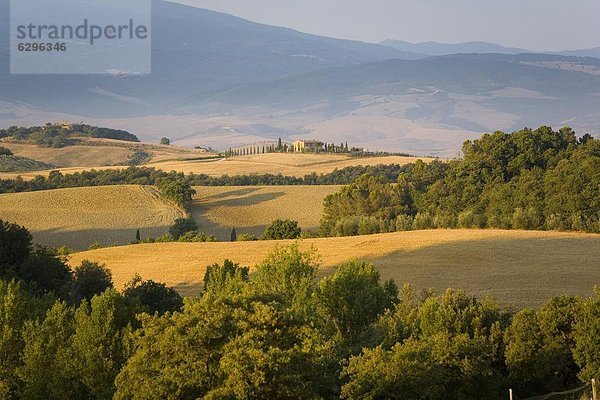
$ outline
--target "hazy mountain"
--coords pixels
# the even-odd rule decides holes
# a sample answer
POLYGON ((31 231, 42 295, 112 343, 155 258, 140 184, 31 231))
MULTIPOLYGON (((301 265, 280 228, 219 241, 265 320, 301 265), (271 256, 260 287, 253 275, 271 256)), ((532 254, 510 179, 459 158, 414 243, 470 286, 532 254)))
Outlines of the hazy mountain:
MULTIPOLYGON (((154 140, 167 135, 177 144, 218 148, 275 138, 313 137, 332 142, 344 141, 374 149, 398 150, 417 154, 456 155, 463 141, 487 131, 515 129, 543 124, 570 125, 582 132, 598 133, 600 125, 600 59, 554 55, 512 54, 460 54, 444 56, 424 56, 447 45, 431 45, 398 49, 380 45, 327 38, 259 24, 224 14, 162 1, 153 0, 153 72, 150 76, 126 77, 94 76, 12 76, 8 74, 7 42, 0 42, 0 126, 39 124, 52 120, 86 121, 91 124, 126 129, 144 140, 154 140)), ((472 43, 454 46, 444 51, 466 53, 500 51, 492 44, 472 43)), ((8 17, 5 8, 0 10, 0 37, 8 38, 8 17)), ((520 52, 520 49, 505 49, 506 52, 520 52)))
POLYGON ((494 43, 477 41, 452 44, 445 43, 431 42, 413 43, 400 40, 389 39, 380 43, 380 45, 390 47, 405 52, 420 54, 424 56, 439 56, 465 53, 466 54, 470 53, 481 54, 489 53, 502 54, 509 54, 513 55, 525 53, 546 54, 580 57, 587 57, 600 58, 600 47, 585 49, 567 50, 554 52, 532 51, 527 49, 507 47, 494 43))
POLYGON ((380 45, 322 37, 298 32, 290 29, 267 26, 225 14, 158 0, 152 2, 153 11, 152 76, 117 78, 102 76, 8 76, 8 0, 1 0, 1 6, 0 32, 4 41, 0 71, 0 92, 3 100, 21 101, 41 107, 69 111, 91 116, 118 116, 152 112, 164 112, 236 85, 273 79, 325 68, 393 58, 414 58, 419 56, 380 45))
POLYGON ((508 48, 494 43, 473 41, 469 42, 453 44, 433 42, 412 43, 404 41, 388 39, 379 44, 397 49, 401 51, 411 52, 433 56, 438 56, 463 53, 486 53, 509 54, 531 53, 531 51, 518 48, 508 48))
POLYGON ((596 47, 594 48, 587 49, 571 50, 567 50, 556 53, 558 54, 568 56, 585 57, 589 57, 600 58, 600 47, 596 47))

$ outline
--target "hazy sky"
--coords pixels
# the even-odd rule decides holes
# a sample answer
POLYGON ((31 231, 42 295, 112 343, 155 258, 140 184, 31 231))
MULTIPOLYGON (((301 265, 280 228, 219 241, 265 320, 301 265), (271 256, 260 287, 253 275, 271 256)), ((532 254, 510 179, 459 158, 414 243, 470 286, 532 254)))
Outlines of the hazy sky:
POLYGON ((253 21, 292 28, 305 32, 335 37, 375 42, 390 38, 406 40, 414 42, 427 41, 459 42, 477 40, 496 42, 508 46, 520 47, 536 50, 556 50, 595 47, 600 46, 600 0, 368 0, 175 0, 179 2, 236 15, 253 21))

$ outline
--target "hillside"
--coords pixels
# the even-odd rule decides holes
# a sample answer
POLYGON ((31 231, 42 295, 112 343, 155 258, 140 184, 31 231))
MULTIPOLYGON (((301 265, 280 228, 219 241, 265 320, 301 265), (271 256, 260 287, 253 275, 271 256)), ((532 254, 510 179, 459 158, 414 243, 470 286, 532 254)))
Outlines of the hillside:
POLYGON ((163 235, 175 219, 181 217, 183 213, 160 198, 157 192, 152 187, 132 186, 110 186, 103 187, 63 189, 35 192, 0 195, 0 219, 26 226, 31 232, 36 242, 57 247, 65 245, 75 249, 86 249, 95 242, 105 245, 131 243, 135 238, 136 230, 139 228, 143 237, 163 235))
POLYGON ((217 236, 218 240, 226 241, 230 240, 231 229, 235 227, 238 235, 245 233, 249 233, 259 237, 270 223, 277 219, 291 219, 297 221, 302 228, 312 230, 317 229, 323 210, 323 199, 328 195, 338 191, 341 186, 307 186, 235 187, 195 187, 197 194, 189 210, 203 232, 217 236))
POLYGON ((73 167, 94 167, 118 165, 126 165, 136 151, 143 151, 149 154, 150 158, 148 161, 172 160, 208 156, 204 150, 187 149, 174 146, 164 146, 156 144, 142 143, 128 143, 120 141, 105 139, 81 139, 79 144, 60 148, 42 147, 32 144, 13 142, 1 142, 2 146, 8 148, 16 155, 34 159, 58 167, 68 168, 73 167))
MULTIPOLYGON (((444 291, 447 287, 462 288, 475 295, 492 295, 505 305, 522 306, 538 306, 552 296, 564 293, 589 295, 600 277, 597 260, 600 256, 600 236, 587 234, 525 231, 478 230, 437 230, 406 232, 356 237, 301 240, 301 247, 306 250, 312 246, 321 254, 323 271, 328 274, 333 266, 345 260, 358 258, 372 260, 385 279, 393 278, 400 283, 411 283, 421 289, 432 288, 444 291)), ((254 266, 278 243, 269 241, 256 242, 147 244, 104 249, 74 254, 70 261, 73 266, 85 259, 106 263, 112 270, 116 285, 119 289, 138 272, 145 278, 167 283, 190 295, 198 294, 206 265, 230 259, 243 265, 254 266)))
MULTIPOLYGON (((432 159, 419 157, 408 157, 398 156, 353 158, 349 156, 325 154, 320 155, 302 154, 280 154, 276 153, 237 157, 226 159, 185 160, 186 154, 178 154, 182 157, 174 158, 177 154, 169 153, 170 149, 165 149, 165 153, 156 152, 153 160, 168 159, 164 161, 152 162, 145 166, 169 172, 174 171, 185 173, 204 174, 215 177, 227 175, 270 174, 281 174, 285 176, 303 177, 311 173, 322 174, 330 173, 335 170, 353 166, 373 166, 383 164, 398 164, 403 165, 414 162, 419 159, 427 161, 432 159)), ((93 169, 117 169, 125 167, 114 166, 94 167, 92 163, 84 166, 65 168, 56 168, 64 174, 70 174, 93 169)), ((28 181, 38 175, 48 176, 50 170, 44 171, 25 173, 0 173, 0 179, 10 179, 20 176, 28 181)), ((42 149, 38 158, 44 158, 44 150, 52 149, 42 149)), ((205 153, 199 153, 201 157, 210 157, 205 153)), ((5 146, 13 149, 12 145, 6 144, 5 146)))

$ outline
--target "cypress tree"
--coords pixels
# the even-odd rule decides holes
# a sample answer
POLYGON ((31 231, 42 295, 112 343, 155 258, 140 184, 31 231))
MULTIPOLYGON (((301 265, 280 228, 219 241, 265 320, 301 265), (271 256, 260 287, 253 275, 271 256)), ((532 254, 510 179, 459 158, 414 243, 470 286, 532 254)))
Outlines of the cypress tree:
POLYGON ((137 229, 135 239, 136 242, 141 242, 141 238, 140 231, 141 230, 137 229))
POLYGON ((235 227, 234 227, 231 232, 231 234, 230 241, 233 242, 237 241, 237 233, 235 227))

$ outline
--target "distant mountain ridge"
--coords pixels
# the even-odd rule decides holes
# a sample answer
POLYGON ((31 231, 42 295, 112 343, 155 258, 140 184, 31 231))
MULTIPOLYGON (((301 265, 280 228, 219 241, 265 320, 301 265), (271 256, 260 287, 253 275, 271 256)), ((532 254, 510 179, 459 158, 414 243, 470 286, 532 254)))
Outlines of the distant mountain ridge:
MULTIPOLYGON (((582 132, 600 132, 600 59, 546 54, 521 54, 525 50, 478 42, 450 45, 427 43, 414 45, 403 42, 372 44, 306 34, 290 29, 259 24, 226 14, 159 0, 153 0, 153 73, 147 76, 41 75, 8 75, 7 43, 0 43, 0 127, 36 125, 48 121, 77 121, 127 130, 145 141, 156 141, 166 135, 177 145, 224 149, 249 143, 278 139, 314 138, 337 143, 344 141, 371 149, 391 150, 414 154, 456 156, 463 141, 487 131, 510 130, 547 124, 558 126, 569 125, 582 132)), ((8 38, 7 0, 0 0, 0 37, 8 38)), ((573 55, 594 54, 592 50, 575 50, 573 55)))
POLYGON ((413 43, 401 40, 388 39, 379 43, 380 45, 390 47, 405 52, 420 54, 424 57, 431 56, 440 56, 456 54, 466 54, 470 53, 481 54, 491 53, 500 54, 511 54, 513 55, 526 53, 535 54, 546 54, 579 57, 587 57, 600 58, 600 47, 585 49, 581 49, 557 51, 535 51, 521 48, 507 47, 495 43, 480 41, 476 41, 450 44, 452 43, 427 42, 413 43))

